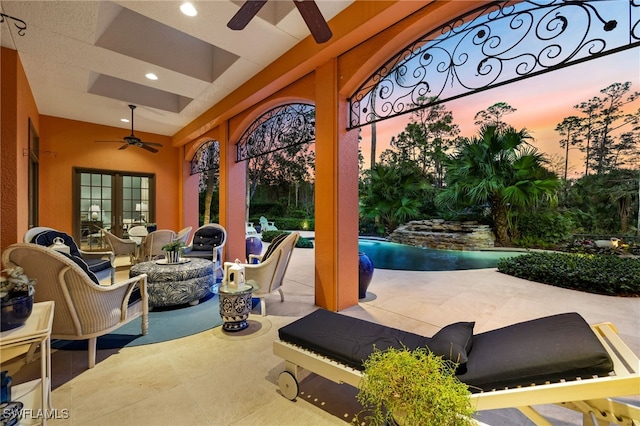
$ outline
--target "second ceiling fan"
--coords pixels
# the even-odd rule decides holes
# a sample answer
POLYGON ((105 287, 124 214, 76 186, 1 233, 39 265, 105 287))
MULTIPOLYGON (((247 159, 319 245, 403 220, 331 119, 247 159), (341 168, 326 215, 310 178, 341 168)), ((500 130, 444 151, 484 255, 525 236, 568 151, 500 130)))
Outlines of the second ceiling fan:
POLYGON ((126 149, 130 146, 135 146, 144 149, 153 153, 157 153, 159 150, 153 147, 162 147, 163 145, 159 143, 142 141, 142 140, 134 135, 134 110, 136 109, 136 105, 128 105, 131 110, 131 135, 123 137, 123 140, 117 141, 94 141, 97 142, 120 142, 124 144, 118 150, 126 149))
MULTIPOLYGON (((294 3, 317 43, 322 43, 326 42, 332 37, 332 33, 326 21, 314 0, 293 0, 294 3)), ((269 0, 247 0, 227 24, 230 29, 237 30, 243 30, 251 20, 267 2, 269 0)))

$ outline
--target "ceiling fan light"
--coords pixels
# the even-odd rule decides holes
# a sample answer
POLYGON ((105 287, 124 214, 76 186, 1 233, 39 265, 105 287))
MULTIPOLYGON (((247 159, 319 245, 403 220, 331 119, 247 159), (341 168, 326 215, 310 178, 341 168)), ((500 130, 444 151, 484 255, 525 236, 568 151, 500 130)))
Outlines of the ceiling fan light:
POLYGON ((145 77, 149 79, 150 80, 158 80, 158 76, 155 74, 150 72, 150 73, 145 74, 145 77))
POLYGON ((130 121, 129 119, 125 118, 121 118, 120 121, 125 123, 129 123, 130 121))
POLYGON ((184 2, 180 7, 181 12, 187 16, 192 17, 196 16, 198 13, 193 4, 189 2, 184 2))

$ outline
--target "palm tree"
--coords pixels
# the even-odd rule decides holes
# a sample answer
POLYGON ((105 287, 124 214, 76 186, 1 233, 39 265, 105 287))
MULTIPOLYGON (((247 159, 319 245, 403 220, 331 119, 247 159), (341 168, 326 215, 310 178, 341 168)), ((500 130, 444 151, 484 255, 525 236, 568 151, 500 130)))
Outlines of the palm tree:
POLYGON ((425 178, 418 169, 408 164, 403 167, 392 166, 378 163, 370 170, 365 192, 361 198, 361 212, 364 216, 375 219, 379 232, 383 233, 390 232, 399 224, 415 218, 419 215, 424 192, 429 186, 425 178))
POLYGON ((445 189, 438 197, 439 201, 445 203, 455 202, 476 205, 489 205, 493 228, 498 245, 507 245, 510 241, 509 230, 513 228, 512 219, 516 209, 524 207, 533 207, 543 199, 556 201, 556 190, 560 182, 555 175, 547 171, 543 166, 546 161, 541 153, 526 141, 532 138, 525 129, 517 131, 513 128, 500 130, 493 126, 484 126, 477 137, 463 140, 456 154, 449 158, 445 189))

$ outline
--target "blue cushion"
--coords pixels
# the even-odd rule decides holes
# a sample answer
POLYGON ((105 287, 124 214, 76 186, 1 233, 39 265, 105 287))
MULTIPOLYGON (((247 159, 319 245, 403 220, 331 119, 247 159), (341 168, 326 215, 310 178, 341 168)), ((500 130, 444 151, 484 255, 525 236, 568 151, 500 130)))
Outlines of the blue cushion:
POLYGON ((73 256, 81 256, 77 245, 71 236, 66 233, 54 230, 47 230, 49 231, 44 231, 36 235, 32 238, 31 243, 37 244, 42 246, 49 247, 54 244, 54 239, 58 237, 62 239, 65 245, 69 246, 70 250, 70 254, 73 256))
POLYGON ((61 253, 69 258, 74 262, 88 275, 91 280, 97 284, 99 284, 99 281, 97 277, 94 272, 92 272, 87 264, 83 259, 83 258, 79 256, 69 255, 65 253, 61 253))
POLYGON ((222 244, 223 234, 222 230, 216 228, 208 227, 197 230, 195 234, 192 245, 192 250, 197 251, 213 251, 214 248, 222 244))
POLYGON ((84 260, 80 254, 78 247, 73 238, 66 233, 54 230, 49 230, 47 231, 43 231, 32 238, 31 243, 37 244, 42 246, 49 247, 54 244, 54 239, 58 237, 62 239, 65 245, 69 246, 70 250, 70 254, 61 253, 69 258, 74 262, 98 285, 99 281, 95 273, 111 267, 110 261, 101 259, 89 259, 88 262, 84 260))

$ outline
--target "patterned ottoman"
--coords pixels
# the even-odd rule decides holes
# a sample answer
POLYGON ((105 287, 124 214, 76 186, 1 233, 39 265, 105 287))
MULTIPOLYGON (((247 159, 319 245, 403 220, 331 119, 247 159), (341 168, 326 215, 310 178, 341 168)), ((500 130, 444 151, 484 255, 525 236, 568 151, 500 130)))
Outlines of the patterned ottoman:
POLYGON ((188 303, 195 306, 200 299, 210 294, 215 282, 213 271, 213 262, 206 259, 192 258, 183 260, 178 264, 167 264, 165 259, 138 263, 132 266, 129 273, 130 278, 147 273, 147 284, 150 307, 157 307, 179 305, 188 303))

